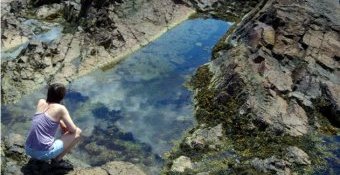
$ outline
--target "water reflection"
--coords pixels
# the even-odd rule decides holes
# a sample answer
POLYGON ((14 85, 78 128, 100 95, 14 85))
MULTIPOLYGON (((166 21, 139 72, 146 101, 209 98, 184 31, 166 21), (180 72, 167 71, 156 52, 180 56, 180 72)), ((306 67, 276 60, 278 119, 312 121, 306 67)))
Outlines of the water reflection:
MULTIPOLYGON (((162 163, 162 155, 171 148, 174 140, 179 139, 185 130, 193 126, 193 113, 192 94, 183 86, 187 80, 194 72, 196 68, 209 60, 212 48, 218 40, 226 31, 230 24, 219 20, 209 19, 195 19, 184 22, 165 34, 160 38, 130 56, 118 65, 110 69, 100 70, 78 79, 70 84, 70 91, 65 99, 65 103, 77 125, 83 129, 84 138, 72 155, 92 165, 99 165, 110 160, 121 160, 128 161, 148 167, 151 174, 157 174, 162 163)), ((30 117, 34 112, 35 102, 40 98, 45 98, 46 90, 44 90, 23 98, 21 102, 15 105, 2 107, 2 115, 6 115, 1 123, 8 126, 5 130, 11 129, 20 134, 25 134, 30 126, 30 117), (19 122, 20 118, 25 119, 19 122)))
MULTIPOLYGON (((190 76, 198 66, 208 61, 211 53, 211 49, 219 38, 225 33, 228 27, 227 23, 221 21, 209 19, 207 20, 198 19, 187 21, 166 34, 159 39, 140 50, 112 69, 107 71, 98 71, 80 79, 72 83, 71 89, 91 98, 88 103, 92 104, 103 103, 108 109, 119 111, 123 117, 117 121, 116 125, 123 131, 132 133, 139 140, 150 145, 155 153, 161 155, 171 147, 171 141, 180 137, 183 131, 193 125, 191 93, 183 86, 188 76, 190 76)), ((89 112, 82 112, 83 116, 89 114, 89 112)), ((86 132, 91 135, 91 129, 86 132)), ((87 119, 92 117, 88 115, 87 119)))

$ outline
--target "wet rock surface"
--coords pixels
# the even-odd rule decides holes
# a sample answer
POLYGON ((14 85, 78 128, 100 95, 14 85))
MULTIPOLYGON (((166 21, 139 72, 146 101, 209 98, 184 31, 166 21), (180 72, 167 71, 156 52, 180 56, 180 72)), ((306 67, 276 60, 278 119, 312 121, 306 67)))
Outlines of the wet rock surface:
POLYGON ((85 166, 72 159, 73 158, 66 157, 64 162, 61 164, 57 164, 50 161, 44 161, 36 160, 31 158, 25 154, 24 145, 24 139, 21 135, 12 133, 7 136, 1 140, 1 174, 13 174, 17 175, 22 174, 38 175, 45 174, 58 175, 62 174, 79 175, 97 174, 110 175, 120 174, 125 175, 145 175, 145 172, 140 168, 132 163, 120 161, 114 161, 108 162, 102 166, 94 167, 85 166))
POLYGON ((212 166, 208 173, 217 174, 224 172, 240 174, 245 173, 291 174, 318 171, 312 164, 323 164, 328 156, 319 148, 323 144, 315 138, 339 133, 339 119, 338 90, 340 86, 339 71, 339 27, 340 18, 338 2, 330 1, 283 1, 270 0, 263 1, 239 22, 233 33, 224 37, 219 44, 215 45, 212 61, 198 69, 191 81, 195 94, 196 118, 199 126, 189 132, 185 139, 175 148, 168 158, 168 165, 165 170, 171 171, 171 166, 179 155, 189 157, 196 166, 184 173, 196 173, 207 172, 207 167, 212 166), (197 133, 202 133, 200 126, 213 127, 220 123, 223 127, 223 139, 213 142, 222 144, 219 149, 199 149, 193 146, 185 146, 200 140, 197 133), (228 153, 228 157, 221 159, 214 155, 228 153))
POLYGON ((114 175, 118 174, 123 175, 145 175, 145 174, 140 168, 135 165, 134 165, 131 163, 116 161, 111 161, 113 162, 109 162, 104 165, 100 167, 88 168, 75 170, 66 174, 71 175, 114 175))

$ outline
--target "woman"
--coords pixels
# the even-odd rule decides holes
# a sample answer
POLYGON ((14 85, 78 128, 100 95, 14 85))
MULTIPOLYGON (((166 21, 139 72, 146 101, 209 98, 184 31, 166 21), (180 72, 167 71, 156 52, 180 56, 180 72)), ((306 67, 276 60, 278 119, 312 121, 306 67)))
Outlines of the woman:
POLYGON ((32 121, 32 125, 27 138, 25 146, 26 152, 29 155, 33 158, 40 160, 49 160, 51 159, 57 162, 62 161, 63 156, 71 150, 79 140, 81 131, 73 122, 70 116, 68 111, 64 105, 60 104, 64 97, 66 92, 66 87, 62 84, 57 83, 49 86, 46 100, 40 99, 37 105, 37 109, 32 121), (60 126, 63 134, 60 139, 55 139, 55 135, 58 128, 60 126))

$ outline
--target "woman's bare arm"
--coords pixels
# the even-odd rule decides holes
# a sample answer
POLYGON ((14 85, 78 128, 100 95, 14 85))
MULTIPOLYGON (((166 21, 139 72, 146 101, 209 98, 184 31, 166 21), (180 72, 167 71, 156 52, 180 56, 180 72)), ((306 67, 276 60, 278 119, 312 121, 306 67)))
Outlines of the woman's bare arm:
POLYGON ((62 113, 61 122, 62 120, 65 125, 68 131, 72 133, 76 132, 77 128, 77 127, 74 123, 69 114, 68 109, 67 111, 66 107, 62 106, 62 113))
POLYGON ((62 121, 64 120, 60 120, 60 125, 62 132, 62 133, 66 133, 68 130, 66 124, 62 121))

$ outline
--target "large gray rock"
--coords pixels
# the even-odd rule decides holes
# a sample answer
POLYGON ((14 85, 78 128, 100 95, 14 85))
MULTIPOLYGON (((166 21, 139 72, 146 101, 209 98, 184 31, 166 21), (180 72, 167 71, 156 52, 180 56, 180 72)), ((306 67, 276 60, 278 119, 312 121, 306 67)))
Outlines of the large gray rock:
POLYGON ((284 160, 276 158, 277 157, 273 156, 269 158, 263 159, 256 158, 251 161, 251 165, 256 169, 261 172, 267 173, 274 172, 279 175, 290 175, 291 173, 291 171, 289 167, 290 163, 284 160))
POLYGON ((212 149, 217 149, 217 147, 222 145, 223 133, 223 129, 222 124, 220 124, 214 127, 204 128, 202 128, 198 129, 194 131, 194 133, 189 136, 185 139, 185 143, 191 147, 192 148, 203 149, 207 148, 212 149))

